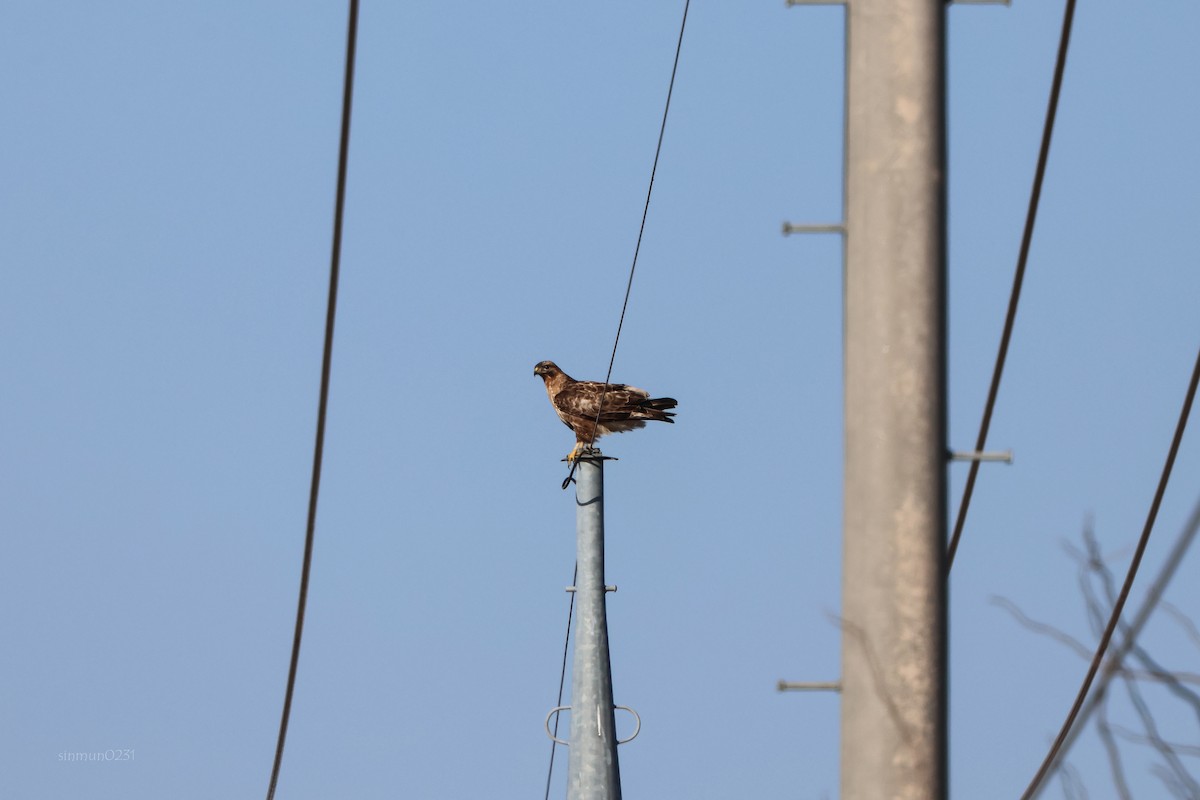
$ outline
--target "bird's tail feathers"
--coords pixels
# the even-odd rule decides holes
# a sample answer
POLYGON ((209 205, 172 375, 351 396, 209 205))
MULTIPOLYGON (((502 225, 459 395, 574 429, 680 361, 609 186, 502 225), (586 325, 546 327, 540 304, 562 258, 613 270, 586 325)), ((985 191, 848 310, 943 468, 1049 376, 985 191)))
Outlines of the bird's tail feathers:
POLYGON ((675 421, 671 417, 675 416, 675 413, 667 410, 677 407, 677 401, 673 398, 654 398, 639 403, 640 410, 645 413, 647 418, 652 420, 672 423, 675 421))

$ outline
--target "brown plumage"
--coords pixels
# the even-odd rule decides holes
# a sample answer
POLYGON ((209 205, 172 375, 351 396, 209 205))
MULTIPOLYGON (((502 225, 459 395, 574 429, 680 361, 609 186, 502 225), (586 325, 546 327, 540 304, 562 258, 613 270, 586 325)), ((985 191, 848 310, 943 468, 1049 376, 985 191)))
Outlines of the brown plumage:
POLYGON ((576 434, 576 446, 566 458, 573 460, 579 457, 590 445, 593 439, 611 433, 628 431, 644 427, 647 420, 673 423, 674 413, 667 410, 678 406, 674 398, 650 398, 649 393, 639 388, 614 383, 606 384, 594 381, 578 381, 570 377, 551 361, 542 361, 535 366, 533 373, 542 377, 550 400, 559 417, 576 434), (603 409, 599 408, 603 396, 603 409))

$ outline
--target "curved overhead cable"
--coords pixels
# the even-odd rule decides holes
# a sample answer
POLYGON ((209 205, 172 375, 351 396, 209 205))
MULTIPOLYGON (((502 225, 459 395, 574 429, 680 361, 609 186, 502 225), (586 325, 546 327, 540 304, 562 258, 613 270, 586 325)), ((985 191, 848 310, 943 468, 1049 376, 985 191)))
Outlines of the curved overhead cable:
MULTIPOLYGON (((976 453, 984 451, 1014 325, 1039 204, 1064 72, 1076 0, 1067 0, 1041 144, 1011 293, 1000 343, 975 447, 976 453)), ((951 570, 965 522, 981 462, 976 458, 971 463, 951 538, 947 549, 946 564, 947 574, 951 570)))
MULTIPOLYGON (((597 414, 594 422, 592 435, 588 445, 589 450, 594 443, 605 396, 607 392, 630 295, 638 258, 646 224, 658 164, 663 142, 683 40, 690 0, 685 0, 685 4, 665 103, 642 216, 622 306, 604 385, 597 408, 597 414)), ((565 490, 572 482, 578 459, 575 460, 561 486, 565 490)))
MULTIPOLYGON (((563 653, 556 707, 561 707, 564 690, 566 669, 573 615, 574 602, 576 593, 572 591, 570 597, 566 630, 564 641, 563 653)), ((555 718, 545 791, 545 800, 549 800, 555 755, 558 742, 557 738, 559 727, 560 715, 555 715, 555 718)), ((578 573, 578 563, 576 563, 571 585, 573 587, 577 585, 578 573)))
POLYGON ((1055 765, 1062 747, 1069 735, 1099 669, 1124 608, 1150 537, 1161 502, 1166 489, 1200 381, 1200 352, 1199 350, 1172 441, 1144 526, 1124 581, 1081 687, 1059 733, 1034 777, 1022 796, 1022 800, 1029 800, 1036 795, 1042 782, 1055 765))
POLYGON ((281 766, 296 678, 306 605, 315 533, 315 523, 320 482, 330 378, 334 327, 336 311, 345 197, 358 13, 358 0, 350 0, 347 40, 333 235, 318 410, 304 552, 292 650, 275 755, 266 798, 270 800, 274 797, 281 766))
MULTIPOLYGON (((667 121, 683 40, 690 0, 685 0, 684 8, 659 132, 644 207, 613 346, 594 425, 589 447, 593 444, 605 395, 610 381, 620 336, 630 296, 639 253, 644 233, 667 121)), ((561 707, 575 595, 572 591, 568 618, 567 629, 564 644, 557 705, 561 707)), ((557 739, 552 737, 551 749, 547 776, 545 798, 549 798, 557 739)), ((561 485, 564 491, 570 484, 578 464, 578 458, 572 464, 568 474, 561 485)), ((556 737, 558 727, 558 717, 556 716, 554 732, 556 737)), ((576 576, 579 567, 576 563, 576 576)), ((572 585, 576 584, 573 577, 572 585)))

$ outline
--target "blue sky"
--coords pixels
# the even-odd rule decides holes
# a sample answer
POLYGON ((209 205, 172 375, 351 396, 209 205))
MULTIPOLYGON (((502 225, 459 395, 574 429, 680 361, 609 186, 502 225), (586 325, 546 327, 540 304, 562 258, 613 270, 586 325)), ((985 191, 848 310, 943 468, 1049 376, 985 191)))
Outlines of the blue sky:
MULTIPOLYGON (((0 29, 1 341, 0 505, 4 531, 0 575, 0 773, 6 796, 30 798, 256 797, 266 792, 286 674, 303 541, 328 266, 346 9, 333 3, 3 3, 0 29), (134 749, 131 763, 63 763, 60 752, 134 749)), ((541 725, 556 696, 574 550, 574 496, 559 489, 571 436, 553 416, 532 365, 549 357, 578 378, 604 377, 635 239, 683 4, 363 4, 340 300, 322 492, 305 640, 279 797, 541 797, 550 749, 541 725)), ((680 399, 678 423, 607 440, 607 580, 616 700, 642 714, 642 735, 620 753, 628 797, 837 797, 837 697, 777 694, 776 680, 835 680, 839 662, 841 467, 841 279, 837 239, 780 236, 781 222, 833 222, 841 212, 842 11, 838 8, 696 2, 692 8, 653 202, 613 378, 680 399)), ((1003 594, 1031 614, 1091 642, 1072 563, 1062 548, 1091 517, 1104 550, 1124 565, 1145 517, 1200 339, 1195 221, 1200 215, 1195 94, 1200 9, 1098 0, 1080 5, 1027 283, 990 440, 1016 463, 984 466, 951 585, 951 786, 956 797, 1013 798, 1024 788, 1066 712, 1086 666, 1076 655, 1017 626, 990 598, 1003 594)), ((950 7, 950 443, 963 450, 974 441, 1015 263, 1061 19, 1061 3, 950 7)), ((1185 442, 1133 600, 1134 607, 1197 499, 1200 451, 1194 429, 1185 442)), ((1196 672, 1200 654, 1177 625, 1156 618, 1145 642, 1167 667, 1196 672)), ((1070 755, 1095 797, 1113 796, 1101 749, 1091 734, 1070 755)), ((1165 734, 1195 744, 1193 715, 1150 690, 1165 734)), ((1186 562, 1167 597, 1200 618, 1194 561, 1186 562)), ((1163 790, 1134 746, 1126 763, 1140 798, 1163 790)), ((967 468, 950 467, 953 514, 967 468)), ((554 794, 561 796, 566 759, 558 754, 554 794)))

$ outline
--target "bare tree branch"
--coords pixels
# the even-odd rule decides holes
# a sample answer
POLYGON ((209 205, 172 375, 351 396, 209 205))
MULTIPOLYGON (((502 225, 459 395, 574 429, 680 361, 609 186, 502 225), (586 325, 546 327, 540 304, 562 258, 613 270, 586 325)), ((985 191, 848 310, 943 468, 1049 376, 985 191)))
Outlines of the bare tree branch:
POLYGON ((1136 683, 1124 678, 1124 683, 1131 701, 1144 726, 1149 743, 1166 763, 1176 784, 1188 790, 1187 798, 1200 798, 1200 785, 1193 779, 1172 748, 1161 738, 1155 721, 1136 683))
POLYGON ((1151 772, 1162 781, 1171 795, 1179 800, 1194 800, 1194 795, 1187 794, 1185 788, 1179 784, 1169 770, 1159 764, 1151 765, 1151 772))
MULTIPOLYGON (((1141 606, 1129 622, 1121 624, 1122 640, 1113 647, 1071 728, 1063 739, 1058 755, 1060 766, 1051 764, 1049 774, 1060 769, 1065 793, 1075 793, 1077 782, 1063 775, 1067 770, 1065 756, 1095 710, 1102 711, 1103 722, 1098 728, 1114 772, 1114 780, 1123 798, 1128 796, 1128 787, 1121 785, 1124 775, 1118 761, 1119 756, 1106 715, 1107 689, 1113 677, 1121 677, 1132 697, 1141 697, 1136 680, 1164 682, 1171 692, 1195 708, 1200 718, 1200 695, 1184 686, 1199 677, 1193 673, 1172 673, 1159 667, 1136 641, 1152 613, 1161 605, 1187 633, 1195 645, 1200 648, 1200 630, 1186 615, 1163 601, 1163 594, 1200 529, 1200 504, 1198 500, 1145 596, 1141 606), (1131 670, 1123 663, 1131 653, 1146 667, 1145 671, 1131 670)), ((1111 609, 1114 592, 1112 575, 1100 550, 1089 519, 1083 530, 1084 550, 1065 542, 1063 547, 1079 568, 1078 576, 1090 627, 1095 631, 1103 609, 1111 609), (1109 602, 1100 602, 1092 582, 1093 575, 1098 579, 1109 602)), ((1192 754, 1163 741, 1151 716, 1148 720, 1146 742, 1167 760, 1168 766, 1156 764, 1150 767, 1173 797, 1200 799, 1200 786, 1182 767, 1178 753, 1192 754)), ((1093 650, 1058 628, 1029 618, 1013 602, 993 596, 992 602, 1006 609, 1023 626, 1052 638, 1088 660, 1093 658, 1093 650)), ((1099 625, 1106 630, 1108 625, 1101 620, 1099 625)))
POLYGON ((1132 669, 1123 666, 1114 673, 1123 677, 1127 676, 1140 681, 1157 683, 1176 684, 1191 684, 1200 685, 1200 674, 1181 672, 1164 672, 1147 669, 1143 670, 1132 669))
POLYGON ((1191 706, 1197 718, 1200 723, 1200 695, 1184 686, 1175 675, 1159 666, 1141 646, 1135 646, 1132 651, 1136 659, 1140 661, 1155 678, 1165 683, 1167 690, 1191 706))
POLYGON ((902 735, 911 739, 913 735, 911 726, 907 724, 897 705, 889 687, 884 668, 877 657, 863 628, 857 624, 829 612, 828 617, 842 630, 844 635, 848 635, 862 647, 869 667, 877 694, 884 703, 893 722, 902 735))
MULTIPOLYGON (((1129 652, 1146 667, 1147 671, 1158 679, 1166 683, 1168 690, 1192 707, 1200 722, 1200 695, 1187 688, 1169 671, 1163 668, 1140 645, 1132 644, 1127 648, 1129 652)), ((1088 546, 1090 570, 1100 579, 1109 603, 1113 602, 1115 595, 1115 586, 1113 576, 1107 564, 1099 554, 1099 549, 1092 534, 1085 530, 1084 534, 1088 546)), ((1122 623, 1120 627, 1127 642, 1132 642, 1129 626, 1122 623)), ((1100 601, 1089 595, 1088 602, 1089 606, 1100 601)), ((1122 678, 1127 681, 1130 677, 1123 673, 1122 678)))
MULTIPOLYGON (((1187 789, 1189 797, 1200 798, 1200 785, 1192 778, 1174 750, 1161 738, 1156 722, 1136 682, 1126 676, 1122 676, 1129 698, 1145 729, 1148 742, 1164 760, 1176 784, 1187 789)), ((1115 585, 1112 573, 1102 556, 1093 532, 1085 527, 1084 536, 1089 556, 1088 567, 1101 584, 1110 607, 1115 597, 1115 585)), ((1134 643, 1134 635, 1127 624, 1120 623, 1120 629, 1129 645, 1127 649, 1152 672, 1160 675, 1169 680, 1169 673, 1158 665, 1143 648, 1134 643)), ((1200 698, 1175 681, 1169 681, 1167 685, 1172 692, 1190 704, 1195 701, 1194 707, 1200 716, 1200 698)), ((1088 605, 1099 612, 1100 600, 1090 593, 1090 579, 1087 583, 1088 589, 1088 605)))
MULTIPOLYGON (((989 602, 1008 611, 1019 624, 1035 632, 1049 637, 1061 643, 1086 660, 1091 657, 1092 651, 1077 639, 1053 625, 1033 619, 1011 600, 1002 596, 993 596, 989 602)), ((1114 670, 1114 674, 1150 682, 1169 683, 1174 682, 1200 685, 1200 674, 1184 672, 1169 672, 1150 670, 1138 670, 1122 667, 1114 670)))
POLYGON ((1132 800, 1125 777, 1120 757, 1119 749, 1113 736, 1113 730, 1107 720, 1107 702, 1099 704, 1097 715, 1097 730, 1107 753, 1115 787, 1116 787, 1120 800, 1132 800))
POLYGON ((1200 648, 1200 630, 1192 619, 1184 614, 1180 609, 1170 602, 1162 601, 1159 606, 1165 611, 1181 626, 1198 648, 1200 648))
POLYGON ((1090 526, 1084 526, 1083 533, 1087 556, 1085 561, 1081 563, 1079 579, 1084 597, 1088 616, 1095 637, 1100 638, 1106 626, 1117 594, 1112 574, 1108 569, 1095 536, 1094 529, 1090 526), (1107 603, 1101 603, 1094 591, 1092 584, 1092 575, 1100 577, 1107 603))
POLYGON ((1066 800, 1088 800, 1088 793, 1076 768, 1068 762, 1063 762, 1060 767, 1060 778, 1066 800))
MULTIPOLYGON (((1150 744, 1148 737, 1144 734, 1136 732, 1122 726, 1113 724, 1109 726, 1111 732, 1124 739, 1139 744, 1150 744)), ((1168 742, 1167 745, 1179 755, 1183 755, 1200 758, 1200 746, 1168 742)))
POLYGON ((1017 605, 1007 598, 1000 596, 991 596, 990 602, 1008 611, 1022 626, 1053 639, 1066 646, 1085 659, 1091 659, 1093 650, 1068 634, 1054 626, 1033 619, 1027 616, 1017 605))

